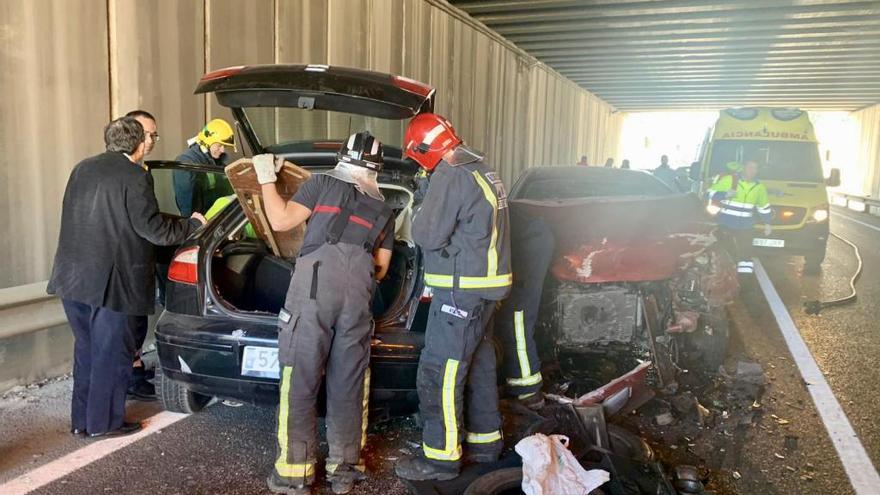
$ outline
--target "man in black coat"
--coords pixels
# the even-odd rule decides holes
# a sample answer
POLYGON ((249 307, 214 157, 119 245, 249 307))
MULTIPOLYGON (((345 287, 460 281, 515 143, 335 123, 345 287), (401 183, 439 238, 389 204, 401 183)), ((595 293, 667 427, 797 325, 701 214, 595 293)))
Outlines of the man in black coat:
POLYGON ((104 131, 107 152, 81 161, 71 173, 63 200, 60 238, 47 291, 60 297, 75 337, 74 360, 74 386, 72 402, 72 433, 95 437, 131 433, 140 429, 140 424, 124 422, 126 390, 136 346, 136 337, 147 323, 147 315, 153 313, 155 301, 154 245, 175 245, 181 243, 205 222, 199 213, 188 219, 172 219, 161 214, 154 194, 152 176, 140 163, 146 148, 144 127, 135 118, 123 117, 108 124, 104 131))

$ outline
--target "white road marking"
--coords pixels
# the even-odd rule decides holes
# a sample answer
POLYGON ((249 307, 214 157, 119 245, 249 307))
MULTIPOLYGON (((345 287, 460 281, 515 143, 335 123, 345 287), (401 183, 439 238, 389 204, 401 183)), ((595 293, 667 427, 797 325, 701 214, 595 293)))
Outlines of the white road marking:
POLYGON ((833 215, 837 216, 862 225, 872 229, 876 231, 880 232, 880 227, 873 225, 868 223, 834 211, 832 211, 833 215))
POLYGON ((756 277, 804 381, 847 474, 856 495, 880 494, 880 477, 818 366, 760 261, 755 259, 756 277))
POLYGON ((143 421, 144 428, 139 432, 126 436, 96 440, 86 446, 0 485, 0 492, 4 495, 23 495, 56 481, 98 460, 164 428, 186 417, 188 415, 168 412, 161 412, 143 421))

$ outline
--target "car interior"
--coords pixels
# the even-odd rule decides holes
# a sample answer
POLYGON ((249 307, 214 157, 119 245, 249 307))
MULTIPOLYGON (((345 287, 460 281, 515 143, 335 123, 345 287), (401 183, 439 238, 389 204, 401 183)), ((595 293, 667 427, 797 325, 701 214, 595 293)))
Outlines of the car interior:
MULTIPOLYGON (((244 235, 244 221, 235 230, 227 234, 227 239, 215 253, 211 266, 213 286, 224 301, 239 311, 277 314, 283 306, 296 259, 285 259, 274 256, 262 240, 249 238, 244 235)), ((393 209, 395 221, 395 239, 390 268, 385 278, 378 284, 373 303, 373 314, 378 317, 394 306, 408 299, 408 294, 403 294, 408 275, 414 270, 416 253, 410 234, 411 212, 414 194, 405 188, 388 184, 380 186, 386 202, 393 209)))

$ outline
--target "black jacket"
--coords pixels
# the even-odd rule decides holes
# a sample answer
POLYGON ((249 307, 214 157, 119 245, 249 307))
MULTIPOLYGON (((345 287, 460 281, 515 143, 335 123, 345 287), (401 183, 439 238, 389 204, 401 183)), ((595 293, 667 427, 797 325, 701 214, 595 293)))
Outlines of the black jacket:
POLYGON ((169 218, 160 213, 154 192, 152 175, 140 166, 131 162, 123 153, 107 152, 84 160, 77 165, 70 175, 63 200, 61 226, 58 246, 47 292, 74 301, 131 315, 144 315, 153 313, 155 301, 155 258, 153 245, 176 245, 181 243, 201 225, 197 220, 169 218))
POLYGON ((217 159, 202 151, 199 144, 193 143, 177 157, 176 161, 184 163, 207 165, 215 167, 217 173, 213 175, 213 185, 207 173, 195 173, 183 170, 173 170, 173 183, 175 194, 175 201, 182 216, 189 216, 194 211, 205 213, 214 203, 217 199, 235 193, 224 176, 224 168, 228 161, 228 156, 225 152, 217 159))

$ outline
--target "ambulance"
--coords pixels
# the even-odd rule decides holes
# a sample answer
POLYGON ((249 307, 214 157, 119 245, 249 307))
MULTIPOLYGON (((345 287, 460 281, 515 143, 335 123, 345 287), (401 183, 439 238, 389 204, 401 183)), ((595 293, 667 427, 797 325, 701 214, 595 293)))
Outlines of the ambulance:
MULTIPOLYGON (((766 185, 773 213, 772 232, 768 237, 763 234, 763 224, 756 225, 754 244, 757 255, 772 252, 804 256, 806 271, 818 271, 825 257, 827 240, 829 235, 829 205, 827 187, 835 187, 840 185, 840 171, 832 168, 828 179, 824 175, 818 143, 807 111, 789 108, 748 107, 722 110, 715 124, 706 134, 698 160, 691 169, 691 178, 696 181, 699 192, 703 194, 720 174, 730 173, 727 166, 731 162, 757 161, 759 165, 758 179, 766 185)), ((717 213, 711 204, 706 207, 710 213, 717 213)))

